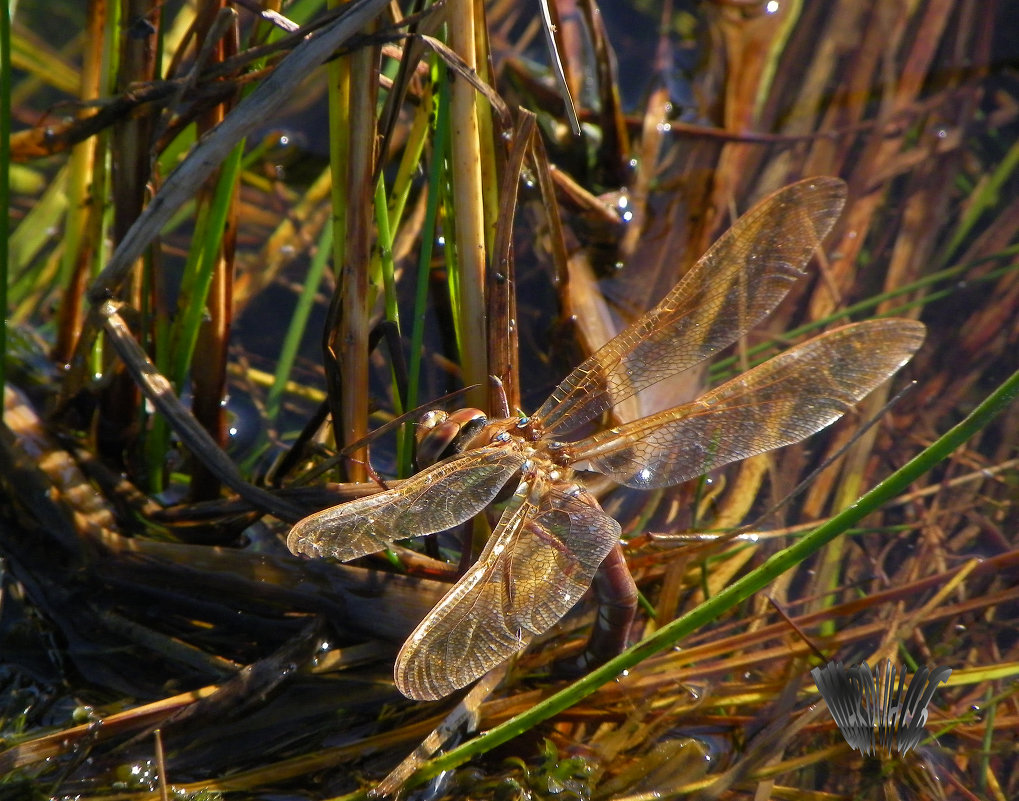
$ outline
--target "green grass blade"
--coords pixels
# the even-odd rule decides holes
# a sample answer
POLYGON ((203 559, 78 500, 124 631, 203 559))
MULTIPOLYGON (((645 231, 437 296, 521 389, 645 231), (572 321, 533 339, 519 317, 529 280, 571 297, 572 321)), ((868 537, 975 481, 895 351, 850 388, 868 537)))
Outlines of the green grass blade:
MULTIPOLYGON (((389 321, 394 323, 400 331, 400 319, 395 280, 395 267, 393 259, 393 238, 390 226, 390 219, 385 187, 384 177, 380 176, 375 188, 375 206, 377 230, 376 244, 379 255, 384 292, 384 299, 385 317, 389 321)), ((399 399, 398 393, 394 393, 394 398, 399 399)))
POLYGON ((323 229, 300 295, 289 324, 281 349, 272 385, 267 395, 266 404, 266 415, 269 420, 277 423, 282 396, 294 364, 300 343, 303 338, 319 287, 331 254, 333 233, 333 227, 327 224, 323 229))
POLYGON ((243 151, 243 139, 223 163, 213 200, 209 207, 203 234, 197 244, 200 254, 196 264, 196 271, 182 288, 182 317, 174 339, 176 344, 173 355, 174 362, 171 374, 178 389, 183 385, 188 373, 198 336, 199 328, 205 315, 206 301, 220 250, 224 228, 240 167, 243 151))

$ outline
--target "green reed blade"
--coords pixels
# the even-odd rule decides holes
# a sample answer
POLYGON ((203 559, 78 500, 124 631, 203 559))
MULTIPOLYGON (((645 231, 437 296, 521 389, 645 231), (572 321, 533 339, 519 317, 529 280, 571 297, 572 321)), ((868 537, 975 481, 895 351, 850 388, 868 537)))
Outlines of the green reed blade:
POLYGON ((267 395, 266 404, 266 417, 274 424, 278 424, 278 417, 282 396, 295 362, 299 346, 304 336, 315 299, 331 254, 333 233, 333 227, 326 224, 323 228, 299 297, 286 332, 276 367, 273 383, 267 395))
POLYGON ((173 364, 171 375, 178 389, 183 385, 189 370, 200 326, 205 316, 206 301, 220 251, 224 229, 234 190, 239 175, 244 143, 242 139, 223 163, 212 201, 205 216, 203 235, 197 236, 192 248, 192 253, 197 248, 197 258, 193 260, 194 272, 184 278, 181 289, 181 300, 177 307, 183 312, 174 337, 173 364))

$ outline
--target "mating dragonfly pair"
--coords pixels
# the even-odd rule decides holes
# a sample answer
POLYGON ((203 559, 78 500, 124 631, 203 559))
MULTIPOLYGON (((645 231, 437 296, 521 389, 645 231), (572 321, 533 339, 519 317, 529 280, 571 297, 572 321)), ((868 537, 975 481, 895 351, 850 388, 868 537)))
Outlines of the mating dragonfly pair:
POLYGON ((443 444, 453 437, 455 452, 392 489, 321 511, 295 524, 286 541, 294 553, 348 560, 383 550, 395 541, 439 532, 466 522, 490 504, 511 480, 518 483, 480 557, 423 620, 402 647, 395 664, 395 684, 404 695, 420 700, 440 698, 484 675, 561 619, 588 589, 607 556, 619 547, 620 527, 578 482, 576 471, 596 471, 632 488, 649 489, 678 484, 727 464, 802 440, 832 423, 907 362, 923 341, 924 325, 906 319, 879 319, 842 326, 794 347, 688 403, 578 439, 570 435, 624 399, 700 363, 736 341, 772 311, 789 290, 836 221, 845 202, 845 184, 836 178, 815 178, 793 184, 765 198, 731 227, 661 302, 575 368, 532 417, 487 420, 474 410, 447 418, 431 412, 427 421, 443 444))

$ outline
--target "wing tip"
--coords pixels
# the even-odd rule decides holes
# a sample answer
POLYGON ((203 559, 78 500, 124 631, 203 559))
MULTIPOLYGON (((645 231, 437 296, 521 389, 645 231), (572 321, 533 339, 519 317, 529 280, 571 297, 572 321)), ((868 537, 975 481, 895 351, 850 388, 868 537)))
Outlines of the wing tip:
POLYGON ((805 191, 815 194, 825 194, 844 202, 848 194, 848 185, 844 180, 836 176, 818 175, 805 178, 788 185, 777 191, 796 191, 801 193, 805 191))
POLYGON ((308 538, 304 533, 302 529, 303 520, 295 524, 290 530, 287 537, 286 543, 288 550, 295 555, 320 556, 316 547, 310 543, 308 538))
POLYGON ((437 701, 449 695, 463 686, 434 675, 428 663, 419 664, 420 661, 413 658, 405 659, 402 648, 394 668, 394 683, 399 692, 409 699, 419 701, 437 701))
POLYGON ((905 357, 903 363, 911 359, 922 345, 926 337, 927 331, 926 325, 920 321, 907 318, 887 317, 863 322, 856 325, 865 325, 872 330, 881 328, 893 331, 897 334, 896 343, 900 348, 905 357))

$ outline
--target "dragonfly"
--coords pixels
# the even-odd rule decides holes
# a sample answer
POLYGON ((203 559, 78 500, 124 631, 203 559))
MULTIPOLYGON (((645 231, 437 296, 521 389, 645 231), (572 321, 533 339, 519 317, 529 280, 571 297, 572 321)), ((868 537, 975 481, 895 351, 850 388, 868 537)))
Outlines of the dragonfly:
POLYGON ((347 561, 386 549, 395 542, 448 530, 469 520, 514 488, 482 553, 409 636, 396 658, 395 686, 409 699, 436 700, 472 683, 555 625, 586 593, 611 552, 620 553, 621 527, 583 486, 583 472, 594 471, 637 490, 659 488, 696 478, 724 465, 800 441, 834 422, 909 361, 924 339, 925 327, 915 320, 884 318, 843 325, 787 350, 689 402, 586 435, 590 425, 619 402, 700 363, 737 341, 772 311, 799 278, 840 214, 846 198, 846 185, 837 178, 819 177, 796 182, 766 197, 733 224, 655 307, 628 326, 571 372, 533 415, 489 419, 479 411, 431 412, 423 419, 425 449, 440 457, 448 444, 450 452, 396 487, 315 513, 294 525, 286 541, 292 553, 347 561))

